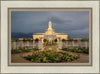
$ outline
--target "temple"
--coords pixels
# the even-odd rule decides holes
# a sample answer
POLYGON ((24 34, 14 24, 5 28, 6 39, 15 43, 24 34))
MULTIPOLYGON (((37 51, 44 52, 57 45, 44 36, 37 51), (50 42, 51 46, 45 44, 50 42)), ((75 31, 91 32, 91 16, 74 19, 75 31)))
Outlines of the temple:
POLYGON ((46 29, 45 33, 36 33, 33 35, 33 39, 48 39, 46 40, 51 41, 57 39, 57 40, 62 39, 60 40, 64 39, 67 40, 68 39, 68 35, 65 33, 55 33, 55 31, 52 27, 52 23, 49 17, 48 29, 46 29))

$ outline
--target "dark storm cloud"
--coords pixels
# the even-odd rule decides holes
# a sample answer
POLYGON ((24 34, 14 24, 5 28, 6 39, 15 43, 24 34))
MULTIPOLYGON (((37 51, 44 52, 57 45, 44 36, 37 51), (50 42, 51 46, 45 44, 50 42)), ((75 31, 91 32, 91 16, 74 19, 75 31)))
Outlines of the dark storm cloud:
POLYGON ((12 27, 12 32, 22 32, 27 33, 31 32, 36 33, 43 33, 46 31, 44 30, 48 28, 49 15, 50 17, 51 15, 51 19, 53 26, 53 30, 54 28, 56 32, 59 33, 67 33, 70 37, 77 38, 88 38, 89 34, 89 12, 87 11, 40 11, 42 12, 38 11, 12 11, 11 18, 12 22, 11 20, 12 25, 11 23, 12 27))

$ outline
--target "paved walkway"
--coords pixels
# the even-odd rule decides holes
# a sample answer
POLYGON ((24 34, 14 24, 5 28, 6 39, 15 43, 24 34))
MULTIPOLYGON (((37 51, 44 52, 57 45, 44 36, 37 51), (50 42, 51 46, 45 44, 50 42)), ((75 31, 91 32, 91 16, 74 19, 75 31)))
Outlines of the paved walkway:
POLYGON ((11 57, 11 62, 14 63, 32 63, 32 62, 23 58, 23 56, 26 56, 33 53, 31 52, 27 52, 25 53, 12 54, 11 57))
POLYGON ((47 45, 49 46, 44 46, 44 50, 57 50, 58 46, 57 48, 57 45, 47 45))

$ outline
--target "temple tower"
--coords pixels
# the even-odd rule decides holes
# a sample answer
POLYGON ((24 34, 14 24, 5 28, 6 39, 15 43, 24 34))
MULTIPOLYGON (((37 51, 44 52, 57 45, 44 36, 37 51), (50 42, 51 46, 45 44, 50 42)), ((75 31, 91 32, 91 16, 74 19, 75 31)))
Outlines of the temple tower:
POLYGON ((49 16, 49 18, 48 29, 52 29, 52 27, 51 16, 49 16))
POLYGON ((52 22, 50 20, 48 24, 49 25, 48 29, 52 29, 52 22))
POLYGON ((51 17, 49 16, 48 29, 46 30, 45 35, 55 35, 55 31, 56 30, 52 29, 52 26, 51 17))

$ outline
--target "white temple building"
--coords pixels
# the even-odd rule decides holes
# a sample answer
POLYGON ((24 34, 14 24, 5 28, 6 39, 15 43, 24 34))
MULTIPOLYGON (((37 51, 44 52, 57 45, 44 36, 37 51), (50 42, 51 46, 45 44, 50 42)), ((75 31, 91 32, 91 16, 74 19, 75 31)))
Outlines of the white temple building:
POLYGON ((36 33, 33 35, 33 39, 46 39, 50 41, 56 39, 62 39, 60 40, 64 39, 67 40, 68 39, 68 35, 65 33, 55 33, 55 31, 52 27, 52 23, 50 19, 48 25, 48 29, 46 29, 45 33, 36 33))

